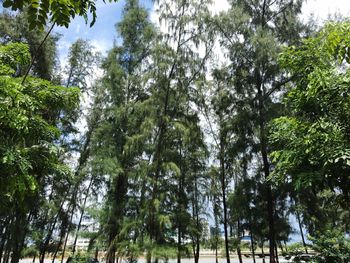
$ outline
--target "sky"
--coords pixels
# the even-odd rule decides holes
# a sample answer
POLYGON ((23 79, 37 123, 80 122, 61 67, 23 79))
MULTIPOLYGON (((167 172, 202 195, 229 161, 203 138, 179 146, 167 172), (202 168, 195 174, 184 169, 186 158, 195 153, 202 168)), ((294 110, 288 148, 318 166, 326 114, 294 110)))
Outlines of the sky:
MULTIPOLYGON (((94 26, 90 28, 88 24, 86 24, 83 18, 79 17, 75 18, 71 23, 68 29, 61 27, 56 27, 55 32, 61 34, 61 38, 59 42, 59 56, 62 64, 64 64, 68 51, 70 45, 79 38, 90 40, 92 45, 103 54, 113 46, 114 41, 118 41, 118 37, 115 28, 115 24, 122 19, 122 9, 125 3, 125 0, 120 0, 116 2, 109 3, 107 0, 105 4, 102 0, 98 0, 97 5, 97 20, 94 26)), ((304 4, 302 18, 306 20, 313 13, 315 18, 321 22, 327 19, 328 15, 336 13, 342 14, 344 16, 350 16, 350 0, 307 0, 304 4)), ((224 10, 228 7, 227 0, 214 0, 212 11, 218 12, 224 10)), ((140 4, 150 11, 151 15, 153 11, 153 4, 151 0, 140 0, 140 4)))
MULTIPOLYGON (((102 0, 98 0, 96 5, 97 11, 97 19, 95 24, 91 27, 89 25, 90 19, 86 25, 84 18, 80 17, 76 17, 70 24, 68 29, 64 27, 56 27, 53 32, 59 33, 61 37, 58 44, 59 55, 61 63, 65 61, 70 45, 79 38, 90 40, 92 45, 99 51, 103 53, 103 54, 113 46, 114 41, 118 41, 118 37, 116 32, 115 25, 122 17, 122 10, 126 0, 120 0, 110 3, 106 0, 105 4, 102 0)), ((141 5, 151 12, 153 7, 151 0, 139 0, 141 5)))

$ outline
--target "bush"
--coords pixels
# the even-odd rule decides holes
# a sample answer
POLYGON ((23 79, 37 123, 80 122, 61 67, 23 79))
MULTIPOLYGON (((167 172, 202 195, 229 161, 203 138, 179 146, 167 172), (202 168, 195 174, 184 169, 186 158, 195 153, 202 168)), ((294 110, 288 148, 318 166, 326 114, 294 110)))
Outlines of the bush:
POLYGON ((316 238, 310 238, 313 243, 313 248, 317 253, 317 255, 314 262, 321 263, 346 263, 350 262, 350 239, 345 237, 344 231, 334 230, 329 230, 316 238))
POLYGON ((35 246, 30 246, 25 248, 24 248, 21 253, 21 257, 24 258, 38 256, 39 254, 39 252, 35 246))

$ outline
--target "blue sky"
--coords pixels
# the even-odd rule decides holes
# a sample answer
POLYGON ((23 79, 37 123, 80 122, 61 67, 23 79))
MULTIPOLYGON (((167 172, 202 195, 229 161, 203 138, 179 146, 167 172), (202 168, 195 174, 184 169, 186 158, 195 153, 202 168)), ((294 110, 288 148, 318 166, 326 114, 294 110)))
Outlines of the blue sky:
MULTIPOLYGON (((109 3, 107 0, 104 4, 102 0, 98 0, 96 5, 97 11, 97 19, 93 27, 89 27, 90 20, 87 25, 82 17, 77 17, 70 23, 69 28, 61 27, 55 27, 54 32, 61 34, 58 46, 59 56, 62 63, 67 55, 70 45, 79 38, 85 39, 89 39, 94 47, 103 53, 103 54, 112 47, 114 41, 118 41, 118 37, 115 28, 115 24, 121 20, 122 16, 123 7, 125 3, 125 0, 120 0, 116 2, 109 3)), ((153 6, 151 0, 140 0, 140 4, 148 10, 151 11, 153 6)))
MULTIPOLYGON (((118 41, 118 37, 115 28, 116 23, 121 20, 123 7, 125 3, 125 0, 120 0, 110 3, 106 0, 106 4, 101 0, 97 0, 97 19, 95 25, 90 28, 89 25, 89 21, 87 25, 82 17, 75 18, 71 23, 68 29, 63 27, 56 27, 54 31, 61 34, 61 38, 58 47, 59 55, 61 63, 64 64, 70 45, 79 38, 90 40, 93 46, 103 54, 112 47, 114 41, 118 41)), ((349 15, 350 5, 350 0, 309 0, 304 4, 303 11, 303 18, 307 18, 312 12, 316 18, 323 20, 327 18, 328 14, 337 12, 347 16, 349 15)), ((228 4, 228 0, 213 0, 213 9, 223 10, 227 8, 228 4)), ((153 9, 153 5, 152 0, 139 0, 141 5, 151 12, 153 9)))

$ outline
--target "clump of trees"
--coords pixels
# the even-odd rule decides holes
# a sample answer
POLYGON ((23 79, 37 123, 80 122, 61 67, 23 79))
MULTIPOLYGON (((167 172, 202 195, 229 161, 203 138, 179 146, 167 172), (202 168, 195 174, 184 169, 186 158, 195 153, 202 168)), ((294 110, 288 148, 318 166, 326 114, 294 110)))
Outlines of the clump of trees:
POLYGON ((71 46, 65 67, 60 71, 57 60, 56 47, 58 39, 46 25, 50 19, 53 24, 68 25, 72 17, 95 12, 94 1, 66 5, 62 22, 56 16, 56 1, 44 6, 4 0, 4 5, 24 11, 15 15, 4 11, 0 18, 0 76, 0 169, 0 262, 17 263, 24 253, 44 262, 47 253, 51 253, 54 261, 64 261, 68 255, 80 262, 81 257, 77 252, 78 236, 87 236, 90 240, 89 249, 97 259, 99 250, 104 250, 107 263, 119 262, 122 258, 133 263, 143 254, 149 263, 176 258, 178 263, 186 256, 191 256, 198 263, 202 245, 215 249, 217 263, 221 247, 228 263, 232 252, 237 253, 240 262, 244 261, 243 255, 248 249, 254 260, 258 253, 271 262, 278 262, 278 253, 288 253, 287 243, 292 233, 300 232, 306 254, 308 250, 303 228, 311 235, 317 262, 349 262, 348 241, 344 236, 349 230, 348 188, 349 156, 349 31, 349 22, 329 23, 319 30, 304 24, 298 18, 303 1, 230 1, 230 9, 218 14, 211 13, 210 2, 203 0, 170 1, 164 0, 155 3, 161 29, 151 22, 147 10, 135 0, 125 2, 122 20, 116 26, 120 39, 103 59, 86 40, 79 39, 71 46), (83 218, 88 213, 100 225, 97 232, 85 233, 83 218), (96 69, 102 71, 102 77, 94 80, 89 78, 96 69), (298 224, 297 230, 289 221, 294 216, 298 224), (39 7, 39 19, 30 15, 39 7), (249 235, 249 243, 241 242, 244 235, 249 235), (72 245, 67 241, 73 236, 72 245))

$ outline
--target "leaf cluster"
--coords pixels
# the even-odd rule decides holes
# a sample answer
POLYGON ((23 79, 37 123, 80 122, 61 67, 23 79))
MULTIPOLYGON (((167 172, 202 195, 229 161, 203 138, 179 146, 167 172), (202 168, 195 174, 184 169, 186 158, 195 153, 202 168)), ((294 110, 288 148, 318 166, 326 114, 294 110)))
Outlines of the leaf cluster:
MULTIPOLYGON (((18 10, 23 10, 24 8, 28 8, 29 18, 28 16, 30 29, 38 28, 43 30, 50 20, 50 22, 57 25, 62 26, 68 27, 71 21, 76 15, 84 17, 84 18, 87 23, 89 13, 92 17, 91 26, 96 22, 96 0, 77 0, 79 1, 71 0, 3 0, 3 7, 10 8, 15 11, 18 10)), ((110 3, 113 0, 109 0, 110 3)))

